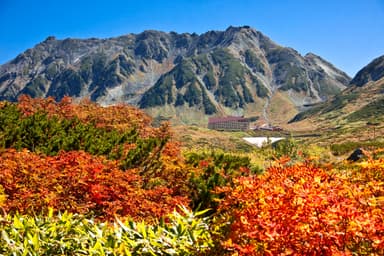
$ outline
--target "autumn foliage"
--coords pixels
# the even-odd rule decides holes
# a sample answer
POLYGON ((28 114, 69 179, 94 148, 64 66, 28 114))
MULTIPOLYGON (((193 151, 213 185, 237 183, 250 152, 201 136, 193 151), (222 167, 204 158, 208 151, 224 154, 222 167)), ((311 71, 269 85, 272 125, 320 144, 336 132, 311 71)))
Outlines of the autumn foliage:
POLYGON ((132 107, 124 105, 103 108, 91 102, 84 102, 74 105, 69 98, 65 98, 60 102, 56 102, 52 99, 32 99, 23 95, 17 105, 8 103, 2 105, 0 115, 0 140, 3 147, 0 152, 0 185, 6 198, 3 208, 8 212, 28 213, 46 211, 50 206, 59 211, 65 210, 85 214, 91 213, 99 218, 106 219, 113 219, 114 215, 127 216, 136 219, 156 219, 172 211, 178 205, 189 205, 185 185, 188 181, 187 174, 182 170, 183 162, 178 145, 168 141, 170 134, 169 128, 166 124, 158 128, 150 126, 150 118, 142 112, 132 107), (177 186, 172 186, 173 182, 177 182, 177 186))
POLYGON ((80 151, 62 152, 56 156, 42 156, 26 151, 7 150, 0 153, 0 182, 7 197, 7 203, 2 207, 8 212, 31 213, 45 211, 50 207, 60 211, 67 211, 85 214, 91 212, 96 216, 103 219, 114 219, 114 216, 130 216, 136 219, 144 219, 149 220, 158 218, 173 211, 179 204, 188 205, 188 198, 179 196, 172 196, 173 190, 160 185, 151 189, 143 189, 143 179, 134 169, 124 172, 118 169, 115 162, 108 161, 102 157, 96 157, 80 151))
POLYGON ((77 104, 73 103, 71 97, 64 97, 60 102, 56 102, 52 97, 46 99, 36 98, 32 98, 26 95, 21 95, 17 106, 24 115, 27 116, 40 112, 46 113, 51 117, 55 116, 61 118, 70 119, 75 117, 80 119, 84 123, 94 123, 98 128, 102 127, 112 129, 126 130, 132 128, 138 128, 143 135, 150 134, 156 129, 150 126, 151 118, 140 110, 134 107, 124 104, 115 105, 104 108, 95 103, 85 99, 77 104))
MULTIPOLYGON (((290 166, 277 166, 269 168, 264 175, 244 177, 237 179, 234 189, 228 187, 218 190, 226 193, 226 197, 220 204, 220 208, 223 218, 219 221, 230 221, 231 223, 222 244, 227 250, 236 252, 240 255, 350 255, 354 253, 360 255, 384 255, 384 186, 383 181, 367 181, 367 186, 344 176, 335 171, 326 171, 307 163, 290 166)), ((363 172, 376 172, 377 165, 371 165, 373 168, 366 167, 363 172)))
MULTIPOLYGON (((58 235, 48 222, 38 228, 35 224, 46 217, 39 217, 56 212, 61 216, 76 216, 89 220, 89 228, 82 225, 88 221, 76 222, 77 217, 73 219, 79 239, 74 246, 92 251, 105 252, 109 250, 120 253, 125 247, 134 255, 148 255, 148 246, 164 255, 190 255, 191 251, 205 255, 384 255, 384 160, 371 157, 367 161, 353 164, 347 162, 334 167, 318 167, 301 155, 293 164, 291 157, 296 154, 300 145, 289 143, 281 147, 278 161, 259 174, 260 170, 252 166, 250 159, 246 156, 219 152, 182 152, 179 142, 173 140, 170 125, 164 122, 159 128, 151 126, 151 118, 136 108, 126 105, 103 107, 89 101, 74 102, 65 96, 61 102, 56 102, 52 99, 33 99, 23 95, 18 103, 0 103, 0 214, 0 226, 8 232, 0 237, 0 242, 14 249, 27 247, 32 250, 39 250, 41 244, 48 244, 40 230, 44 225, 52 234, 53 241, 58 235), (106 221, 111 224, 116 217, 144 222, 119 229, 117 233, 99 221, 106 221), (100 231, 96 242, 93 229, 113 232, 106 238, 100 231), (29 227, 30 223, 37 231, 29 235, 21 227, 29 227), (172 246, 166 244, 168 239, 165 233, 172 238, 172 246), (168 217, 171 212, 176 219, 173 224, 168 217), (123 233, 130 238, 122 243, 121 238, 123 233), (184 215, 179 215, 174 209, 183 209, 184 215), (202 211, 196 215, 189 209, 202 211), (88 239, 87 246, 79 240, 88 239), (192 248, 195 244, 202 248, 192 248), (16 240, 20 247, 15 247, 16 240)), ((70 247, 61 247, 61 240, 58 250, 63 252, 70 247)), ((62 228, 60 221, 52 225, 62 228)))

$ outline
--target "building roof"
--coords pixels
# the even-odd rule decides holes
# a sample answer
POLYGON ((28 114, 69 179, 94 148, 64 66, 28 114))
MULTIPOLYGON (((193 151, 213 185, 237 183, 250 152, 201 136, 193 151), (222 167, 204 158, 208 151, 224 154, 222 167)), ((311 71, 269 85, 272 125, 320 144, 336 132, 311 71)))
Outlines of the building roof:
POLYGON ((208 119, 208 123, 213 123, 228 122, 233 121, 244 122, 249 120, 243 117, 229 116, 226 117, 211 117, 208 119))

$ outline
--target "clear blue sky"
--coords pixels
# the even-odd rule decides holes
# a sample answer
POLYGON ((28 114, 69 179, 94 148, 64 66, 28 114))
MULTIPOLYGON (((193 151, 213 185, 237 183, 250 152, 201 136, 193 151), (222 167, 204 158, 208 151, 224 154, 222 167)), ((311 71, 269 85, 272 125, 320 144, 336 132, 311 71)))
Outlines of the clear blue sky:
POLYGON ((91 37, 106 38, 131 33, 139 33, 144 30, 151 29, 166 31, 203 33, 209 30, 224 30, 231 25, 235 26, 248 25, 262 32, 280 45, 292 47, 304 55, 308 52, 312 52, 321 56, 352 76, 374 58, 384 54, 384 0, 188 0, 152 0, 107 0, 103 1, 69 0, 58 1, 54 0, 0 0, 0 65, 14 58, 20 53, 42 41, 51 34, 59 39, 69 38, 86 38, 91 37))

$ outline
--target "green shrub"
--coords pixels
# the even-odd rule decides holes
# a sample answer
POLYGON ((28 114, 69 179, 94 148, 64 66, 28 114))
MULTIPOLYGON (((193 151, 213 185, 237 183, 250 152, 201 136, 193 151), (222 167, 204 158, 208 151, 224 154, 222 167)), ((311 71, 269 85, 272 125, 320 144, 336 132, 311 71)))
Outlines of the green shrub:
POLYGON ((343 155, 349 153, 358 148, 370 148, 375 149, 384 147, 384 142, 375 141, 357 142, 352 141, 348 141, 343 143, 337 144, 332 144, 330 147, 331 151, 333 155, 338 156, 343 155))
POLYGON ((0 217, 1 236, 0 241, 0 255, 7 255, 132 255, 203 255, 213 245, 208 228, 207 219, 200 217, 206 212, 202 211, 194 213, 181 206, 180 213, 176 211, 168 217, 167 221, 162 221, 149 225, 143 222, 137 222, 129 221, 123 222, 116 218, 116 223, 98 223, 81 215, 72 214, 66 212, 53 217, 53 209, 47 215, 27 216, 17 214, 13 216, 0 217))
POLYGON ((273 150, 274 157, 278 158, 286 156, 287 157, 291 157, 289 158, 294 159, 298 157, 298 153, 299 147, 296 141, 292 138, 287 138, 289 139, 284 139, 273 143, 273 147, 274 151, 273 150))
POLYGON ((0 147, 7 148, 14 148, 18 150, 25 148, 34 152, 43 153, 47 155, 55 155, 62 150, 68 151, 77 150, 82 150, 94 155, 103 155, 108 157, 109 159, 120 160, 123 169, 133 168, 147 164, 145 168, 147 171, 159 164, 160 153, 169 138, 159 138, 155 137, 143 138, 141 139, 136 128, 122 132, 114 129, 98 128, 94 123, 84 123, 76 118, 67 119, 55 117, 49 117, 46 113, 40 112, 24 117, 14 104, 8 104, 0 110, 0 147), (130 144, 135 145, 132 149, 127 152, 124 151, 124 146, 130 144))
POLYGON ((383 116, 384 112, 384 99, 381 99, 374 101, 366 105, 357 111, 354 112, 346 118, 350 121, 354 121, 367 120, 371 118, 375 118, 375 119, 381 116, 383 116))
POLYGON ((191 200, 192 198, 192 206, 195 208, 207 209, 208 208, 212 209, 211 212, 217 207, 217 203, 216 199, 220 196, 214 191, 217 187, 230 185, 235 177, 237 177, 248 174, 251 169, 250 159, 247 157, 240 156, 215 152, 210 153, 190 153, 186 154, 186 163, 196 167, 202 168, 202 172, 197 174, 193 174, 190 179, 192 191, 191 200))

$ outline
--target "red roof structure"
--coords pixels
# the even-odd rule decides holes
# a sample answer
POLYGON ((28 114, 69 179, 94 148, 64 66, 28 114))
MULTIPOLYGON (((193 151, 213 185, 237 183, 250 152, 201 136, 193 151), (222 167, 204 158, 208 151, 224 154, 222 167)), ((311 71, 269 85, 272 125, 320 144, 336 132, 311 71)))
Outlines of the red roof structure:
POLYGON ((208 127, 209 129, 225 131, 241 131, 248 130, 250 125, 250 123, 249 119, 242 117, 230 116, 226 116, 228 117, 210 117, 208 121, 208 127))

